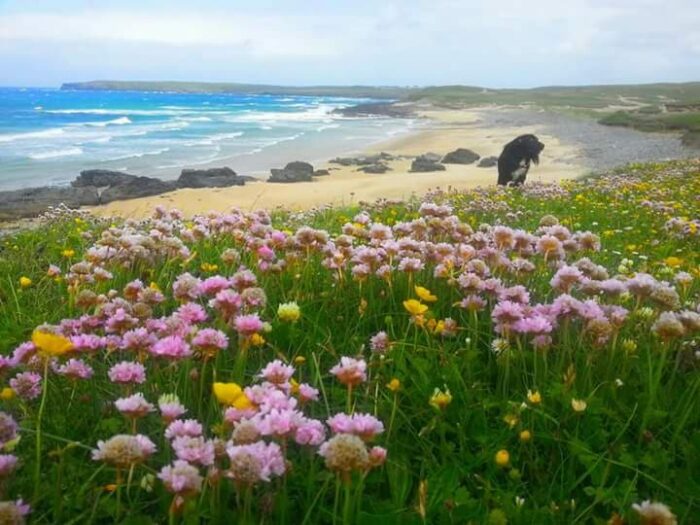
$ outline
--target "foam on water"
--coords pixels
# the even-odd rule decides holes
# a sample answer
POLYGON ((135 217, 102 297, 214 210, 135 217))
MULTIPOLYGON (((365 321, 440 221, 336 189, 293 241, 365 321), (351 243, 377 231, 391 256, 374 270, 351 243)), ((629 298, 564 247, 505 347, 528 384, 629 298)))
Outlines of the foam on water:
POLYGON ((0 190, 72 181, 81 170, 93 168, 126 169, 133 174, 170 178, 177 177, 180 169, 190 166, 228 164, 237 170, 261 173, 292 160, 318 160, 317 151, 328 151, 328 158, 355 148, 360 144, 359 136, 368 143, 406 126, 398 120, 348 119, 334 113, 334 109, 368 101, 334 97, 264 96, 250 95, 72 91, 0 88, 0 190))

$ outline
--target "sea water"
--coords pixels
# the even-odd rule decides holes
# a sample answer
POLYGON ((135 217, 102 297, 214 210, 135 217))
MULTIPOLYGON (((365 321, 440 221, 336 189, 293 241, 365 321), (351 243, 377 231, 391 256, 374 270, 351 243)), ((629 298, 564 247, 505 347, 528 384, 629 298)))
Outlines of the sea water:
POLYGON ((292 160, 319 162, 336 155, 349 154, 403 132, 414 124, 412 120, 383 118, 346 118, 332 111, 370 100, 335 97, 226 94, 193 94, 162 92, 98 91, 76 91, 30 88, 0 88, 0 191, 46 185, 67 185, 84 169, 107 169, 166 179, 175 179, 182 169, 228 166, 240 174, 266 177, 270 168, 280 167, 292 160))

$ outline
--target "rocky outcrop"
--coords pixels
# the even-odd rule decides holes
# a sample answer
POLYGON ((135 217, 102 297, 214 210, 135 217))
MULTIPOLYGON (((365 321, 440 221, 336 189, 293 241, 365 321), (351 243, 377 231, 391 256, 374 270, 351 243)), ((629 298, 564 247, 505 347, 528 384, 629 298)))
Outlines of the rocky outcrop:
POLYGON ((71 182, 71 187, 96 187, 100 188, 127 183, 137 178, 136 176, 116 171, 96 169, 81 171, 80 175, 75 180, 71 182))
POLYGON ((63 203, 72 208, 76 208, 82 206, 95 205, 100 202, 96 187, 40 187, 10 191, 0 192, 0 220, 9 220, 19 218, 35 217, 46 211, 48 207, 63 203))
POLYGON ((356 171, 360 171, 365 173, 374 174, 382 174, 386 172, 392 170, 385 164, 378 163, 374 164, 371 164, 361 167, 356 171))
POLYGON ((313 181, 314 169, 312 165, 306 162, 298 161, 288 163, 283 169, 271 169, 271 176, 268 178, 268 182, 283 183, 288 183, 308 181, 313 181))
POLYGON ((228 167, 221 168, 201 169, 183 169, 177 181, 177 186, 181 188, 197 188, 218 187, 243 186, 247 180, 253 180, 252 177, 239 176, 235 171, 228 167))
POLYGON ((111 170, 85 170, 67 187, 42 187, 0 192, 0 220, 5 220, 38 216, 51 206, 65 205, 72 208, 104 204, 115 201, 154 196, 182 188, 199 188, 241 185, 255 178, 237 175, 232 169, 226 167, 203 170, 183 170, 177 181, 166 181, 151 177, 137 176, 111 170))
POLYGON ((394 159, 398 158, 386 152, 382 152, 378 154, 359 157, 339 157, 331 160, 330 162, 344 166, 360 166, 376 164, 386 161, 396 160, 394 159))
POLYGON ((126 200, 157 195, 178 189, 177 183, 172 181, 165 181, 158 179, 147 177, 134 177, 133 179, 123 183, 110 186, 100 193, 100 205, 119 200, 126 200))
POLYGON ((471 150, 464 148, 459 148, 445 155, 442 159, 442 164, 471 164, 479 160, 480 157, 481 156, 471 150))
POLYGON ((325 169, 318 169, 313 172, 313 176, 315 177, 322 176, 326 176, 330 175, 330 174, 329 170, 325 169))
POLYGON ((494 156, 488 156, 490 157, 485 157, 481 159, 477 165, 477 167, 487 168, 496 166, 498 162, 498 157, 494 156))
POLYGON ((444 165, 439 163, 440 155, 436 159, 434 154, 429 153, 424 155, 419 156, 414 159, 411 165, 410 172, 428 172, 443 171, 446 169, 444 165))

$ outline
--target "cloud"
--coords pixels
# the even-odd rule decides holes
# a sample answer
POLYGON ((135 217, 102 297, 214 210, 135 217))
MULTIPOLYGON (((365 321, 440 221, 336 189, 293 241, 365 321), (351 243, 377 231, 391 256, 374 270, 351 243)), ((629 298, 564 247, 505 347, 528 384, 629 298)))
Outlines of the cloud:
POLYGON ((103 11, 88 11, 77 14, 23 13, 0 16, 0 40, 11 41, 79 42, 94 43, 111 41, 136 42, 147 44, 162 44, 182 47, 193 46, 228 46, 236 50, 256 56, 328 56, 337 53, 335 42, 329 32, 310 33, 302 29, 314 23, 306 17, 287 17, 240 14, 205 15, 200 13, 160 14, 137 12, 103 11))
POLYGON ((330 2, 315 0, 258 0, 245 6, 226 0, 200 0, 196 10, 185 0, 152 1, 144 7, 133 0, 99 3, 80 0, 62 0, 61 10, 51 9, 51 2, 37 0, 31 13, 19 0, 12 9, 0 7, 0 83, 36 82, 43 71, 50 82, 74 79, 107 78, 167 78, 305 84, 315 83, 430 84, 460 83, 501 87, 523 87, 547 84, 580 84, 696 79, 700 68, 700 11, 692 0, 500 0, 496 2, 484 0, 362 0, 330 2), (119 6, 111 9, 94 7, 107 3, 119 6))

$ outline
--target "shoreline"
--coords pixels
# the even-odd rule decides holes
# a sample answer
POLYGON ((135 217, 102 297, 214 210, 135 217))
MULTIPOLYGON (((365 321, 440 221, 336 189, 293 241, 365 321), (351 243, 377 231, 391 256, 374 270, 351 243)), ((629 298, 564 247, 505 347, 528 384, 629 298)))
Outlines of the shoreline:
MULTIPOLYGON (((603 126, 593 121, 535 108, 493 105, 462 109, 438 107, 421 103, 401 104, 407 124, 393 136, 343 150, 338 140, 324 142, 314 150, 317 154, 296 154, 294 145, 290 144, 266 157, 268 168, 281 167, 293 160, 310 161, 317 170, 328 170, 329 175, 315 177, 312 182, 266 183, 269 171, 246 170, 237 156, 196 167, 200 169, 229 166, 237 172, 255 176, 257 180, 234 186, 175 189, 146 197, 133 198, 80 208, 100 217, 118 216, 139 219, 150 216, 157 205, 179 208, 187 216, 237 207, 248 210, 281 208, 297 211, 325 205, 341 206, 380 199, 405 199, 439 188, 461 190, 495 184, 498 175, 495 167, 478 167, 477 163, 466 165, 446 164, 444 172, 409 172, 412 159, 427 152, 442 156, 458 148, 468 148, 483 157, 498 156, 505 144, 520 134, 534 133, 546 144, 540 164, 532 167, 528 175, 528 181, 551 182, 573 178, 635 162, 689 158, 697 157, 697 153, 682 145, 676 136, 603 126), (385 173, 370 174, 359 171, 357 165, 344 166, 331 162, 331 155, 354 156, 376 155, 382 152, 388 153, 395 158, 384 162, 391 169, 385 173)), ((16 222, 10 218, 3 225, 16 222)))
POLYGON ((99 217, 118 216, 126 218, 143 218, 148 216, 157 205, 179 208, 186 216, 237 207, 250 210, 257 208, 301 210, 324 205, 346 205, 383 198, 404 199, 439 188, 465 189, 495 184, 497 177, 496 167, 482 168, 475 163, 467 165, 447 164, 445 171, 422 173, 409 171, 412 158, 429 152, 443 155, 458 148, 470 148, 482 157, 498 156, 504 144, 521 134, 535 131, 546 144, 540 165, 532 167, 527 180, 551 182, 583 175, 591 171, 576 160, 580 153, 575 146, 564 144, 556 137, 534 126, 495 126, 485 123, 483 112, 500 111, 495 108, 460 109, 416 108, 418 125, 397 136, 368 145, 357 153, 368 156, 384 152, 403 158, 387 161, 391 171, 381 174, 368 174, 358 171, 358 166, 341 166, 326 160, 313 168, 329 170, 330 174, 309 182, 287 183, 249 182, 242 186, 224 188, 184 189, 155 196, 114 202, 104 205, 86 208, 99 217))

